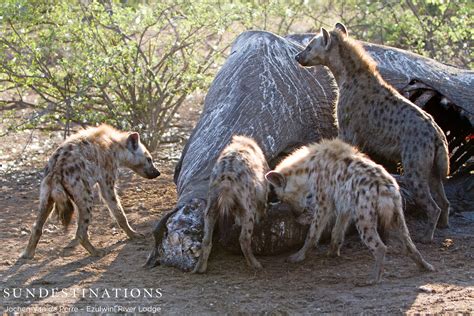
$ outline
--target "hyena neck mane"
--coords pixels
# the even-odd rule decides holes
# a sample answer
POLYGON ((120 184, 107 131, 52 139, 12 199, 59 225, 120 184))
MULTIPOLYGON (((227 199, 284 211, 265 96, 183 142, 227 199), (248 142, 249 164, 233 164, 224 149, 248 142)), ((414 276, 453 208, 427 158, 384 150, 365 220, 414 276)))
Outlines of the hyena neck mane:
POLYGON ((317 169, 331 169, 326 162, 331 161, 329 162, 341 161, 359 154, 359 151, 354 147, 336 138, 337 139, 324 139, 317 143, 310 144, 302 147, 283 160, 275 169, 277 171, 289 176, 303 177, 305 180, 307 174, 317 169))
POLYGON ((331 55, 328 60, 328 66, 334 75, 339 87, 340 87, 346 82, 359 82, 361 79, 363 82, 372 81, 379 84, 384 82, 376 68, 377 64, 365 50, 360 43, 337 30, 335 30, 330 32, 332 44, 338 48, 332 50, 333 52, 337 51, 339 53, 330 53, 331 55))
POLYGON ((120 131, 106 124, 103 124, 97 127, 88 128, 79 132, 71 137, 70 141, 77 143, 84 146, 84 150, 86 150, 90 143, 95 147, 100 148, 101 155, 106 159, 112 159, 116 161, 121 165, 125 165, 130 153, 127 147, 127 143, 128 133, 120 131))

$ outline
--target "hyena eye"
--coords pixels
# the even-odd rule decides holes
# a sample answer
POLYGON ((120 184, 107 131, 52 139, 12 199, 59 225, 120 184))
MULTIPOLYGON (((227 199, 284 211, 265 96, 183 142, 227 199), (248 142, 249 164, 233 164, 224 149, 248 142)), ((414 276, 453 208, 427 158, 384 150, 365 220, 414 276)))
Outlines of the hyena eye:
POLYGON ((309 200, 313 198, 313 194, 311 193, 307 195, 306 198, 307 199, 309 200))
POLYGON ((148 157, 146 158, 147 162, 151 164, 152 162, 152 158, 148 157))

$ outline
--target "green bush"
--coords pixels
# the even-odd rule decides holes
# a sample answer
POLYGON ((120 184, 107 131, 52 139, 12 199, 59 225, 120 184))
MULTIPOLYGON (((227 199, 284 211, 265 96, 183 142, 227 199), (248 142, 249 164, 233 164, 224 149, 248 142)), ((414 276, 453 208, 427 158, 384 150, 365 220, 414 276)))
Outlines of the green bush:
POLYGON ((26 106, 34 108, 34 115, 22 127, 31 127, 39 124, 68 126, 71 122, 82 124, 107 122, 124 129, 136 129, 142 133, 142 138, 152 149, 156 148, 162 135, 187 95, 198 89, 206 89, 212 77, 212 70, 225 48, 222 44, 223 34, 232 21, 232 15, 224 14, 225 7, 218 8, 210 1, 190 2, 161 1, 151 5, 126 6, 112 3, 93 2, 82 5, 64 1, 55 3, 11 0, 1 5, 2 19, 0 41, 0 74, 4 89, 15 93, 19 97, 14 101, 3 102, 16 108, 26 106), (39 96, 38 102, 28 102, 26 95, 31 92, 39 96))
POLYGON ((12 131, 21 128, 43 127, 68 130, 71 123, 86 125, 107 122, 123 129, 134 129, 142 133, 142 139, 152 149, 156 148, 179 108, 190 94, 196 91, 206 91, 218 68, 224 60, 226 49, 236 35, 246 29, 263 29, 283 35, 294 32, 317 32, 322 25, 331 29, 336 21, 343 21, 356 39, 400 47, 448 63, 463 67, 472 67, 473 5, 467 0, 408 0, 404 1, 338 0, 309 1, 305 0, 221 1, 202 0, 196 1, 154 1, 144 4, 140 1, 92 1, 4 0, 0 5, 0 109, 4 125, 8 123, 12 131), (17 109, 27 108, 30 116, 18 118, 17 109))
POLYGON ((353 35, 358 39, 393 46, 412 51, 445 63, 465 68, 472 68, 474 59, 472 48, 474 31, 473 2, 468 0, 407 0, 403 1, 393 0, 376 1, 372 0, 338 0, 325 3, 328 13, 325 17, 329 17, 332 22, 339 20, 346 24, 353 35))

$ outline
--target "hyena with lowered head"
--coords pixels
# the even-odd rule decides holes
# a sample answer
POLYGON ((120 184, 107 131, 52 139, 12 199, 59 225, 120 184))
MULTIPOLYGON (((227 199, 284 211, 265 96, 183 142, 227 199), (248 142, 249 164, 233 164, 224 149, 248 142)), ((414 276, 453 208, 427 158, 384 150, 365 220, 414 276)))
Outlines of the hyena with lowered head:
POLYGON ((340 90, 340 96, 336 111, 339 125, 339 137, 345 141, 371 153, 377 154, 389 160, 401 160, 405 177, 417 204, 428 213, 428 225, 422 241, 429 242, 433 240, 433 235, 436 227, 449 227, 449 204, 443 186, 443 181, 449 173, 449 161, 447 143, 444 133, 431 116, 405 98, 383 80, 376 68, 376 63, 364 49, 354 40, 349 37, 346 29, 341 23, 337 23, 335 29, 329 32, 322 27, 321 34, 315 37, 302 52, 295 57, 302 66, 326 65, 334 75, 340 90))
POLYGON ((323 231, 333 217, 337 218, 333 229, 329 254, 339 256, 341 247, 348 224, 353 220, 362 240, 371 251, 375 259, 375 265, 372 282, 379 282, 383 271, 383 264, 386 248, 377 231, 377 224, 381 223, 385 229, 392 229, 397 231, 404 248, 417 265, 426 270, 434 271, 433 266, 424 260, 412 241, 405 221, 402 206, 402 201, 398 185, 394 178, 381 166, 372 161, 353 147, 338 139, 324 140, 320 143, 302 147, 286 158, 272 171, 266 174, 266 178, 275 188, 275 192, 281 201, 288 203, 299 213, 314 212, 304 246, 288 260, 292 262, 299 262, 304 260, 307 250, 317 243, 323 231))
POLYGON ((70 223, 75 205, 78 212, 76 239, 92 256, 104 256, 104 251, 95 248, 88 239, 88 227, 90 223, 93 204, 93 186, 98 183, 102 199, 104 200, 112 214, 129 238, 135 238, 143 236, 131 228, 125 215, 115 189, 119 166, 128 167, 141 176, 151 179, 161 175, 153 163, 151 155, 141 142, 138 133, 128 133, 119 131, 104 124, 98 127, 85 129, 69 137, 55 152, 49 160, 40 189, 40 200, 39 213, 33 226, 28 245, 22 254, 21 258, 33 258, 38 241, 42 234, 43 226, 54 207, 62 223, 66 228, 70 223))
POLYGON ((193 273, 204 273, 207 268, 207 263, 212 247, 212 240, 214 227, 219 216, 232 215, 238 225, 241 225, 240 242, 241 249, 249 266, 258 269, 263 267, 254 256, 251 249, 251 240, 254 224, 266 215, 266 206, 268 187, 264 177, 269 168, 262 150, 254 140, 248 137, 235 135, 229 145, 224 148, 217 160, 211 174, 207 205, 204 221, 204 236, 201 249, 201 253, 193 273))

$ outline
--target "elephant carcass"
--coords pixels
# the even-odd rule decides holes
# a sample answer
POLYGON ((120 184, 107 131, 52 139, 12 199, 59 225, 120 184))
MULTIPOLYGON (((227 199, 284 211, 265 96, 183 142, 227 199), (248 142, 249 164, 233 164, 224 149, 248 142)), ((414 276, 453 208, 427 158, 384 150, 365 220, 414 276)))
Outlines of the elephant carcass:
MULTIPOLYGON (((209 177, 212 168, 220 152, 228 143, 233 134, 243 134, 253 137, 259 144, 270 162, 281 154, 303 144, 319 140, 322 137, 334 137, 338 134, 334 116, 334 107, 337 97, 337 86, 331 74, 323 67, 308 69, 302 68, 295 62, 294 57, 301 48, 274 34, 262 31, 250 31, 241 34, 233 43, 229 57, 215 78, 206 97, 203 112, 199 121, 185 147, 175 172, 175 180, 179 197, 174 213, 158 224, 154 232, 156 244, 147 261, 148 266, 159 264, 175 266, 183 270, 189 270, 194 266, 202 237, 202 217, 206 202, 209 177)), ((289 209, 283 206, 278 206, 270 208, 268 218, 263 225, 257 225, 254 230, 253 247, 256 254, 279 252, 294 247, 304 239, 304 229, 298 228, 289 209)))
MULTIPOLYGON (((334 81, 325 68, 317 67, 306 69, 297 66, 292 57, 303 48, 296 45, 305 43, 292 36, 288 40, 266 32, 253 31, 241 34, 234 43, 231 54, 214 81, 206 98, 203 113, 183 152, 175 174, 179 197, 176 209, 161 220, 154 231, 155 246, 148 259, 147 265, 165 264, 188 270, 194 266, 202 236, 202 214, 205 209, 209 175, 213 165, 222 148, 227 144, 232 134, 244 134, 252 136, 260 143, 271 165, 280 156, 301 144, 316 141, 322 137, 334 137, 336 133, 333 110, 336 95, 334 81)), ((298 246, 303 240, 306 228, 296 223, 290 210, 282 204, 270 208, 268 219, 255 228, 252 244, 255 253, 260 254, 278 253, 298 246)), ((420 59, 429 62, 417 68, 424 73, 405 74, 417 69, 399 67, 396 53, 400 53, 400 58, 419 62, 420 56, 383 46, 372 46, 367 43, 367 48, 377 61, 382 75, 401 92, 409 86, 413 78, 424 78, 431 68, 436 73, 445 66, 428 59, 420 59)), ((220 240, 227 248, 238 249, 237 230, 228 225, 221 232, 220 240)), ((468 72, 465 81, 457 84, 463 87, 472 83, 468 72)), ((410 201, 409 191, 403 190, 406 201, 410 201)), ((300 39, 311 38, 306 35, 298 35, 300 39)), ((469 102, 464 110, 469 110, 469 102)), ((455 75, 442 73, 447 76, 455 75)))

